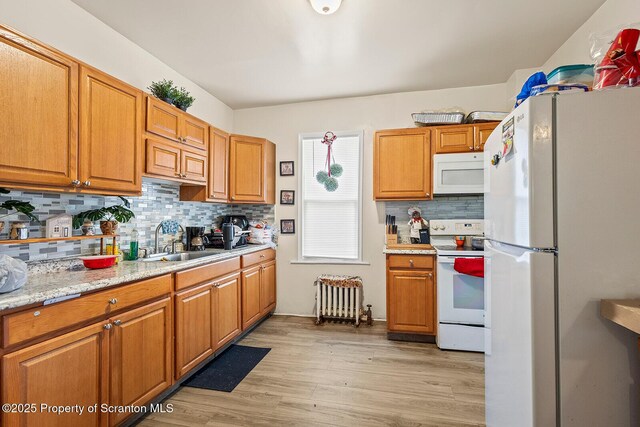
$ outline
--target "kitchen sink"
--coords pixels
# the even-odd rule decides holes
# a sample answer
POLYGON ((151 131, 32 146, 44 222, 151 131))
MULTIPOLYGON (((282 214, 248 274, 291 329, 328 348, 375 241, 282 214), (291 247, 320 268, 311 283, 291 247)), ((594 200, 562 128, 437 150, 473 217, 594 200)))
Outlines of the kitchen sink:
POLYGON ((145 262, 167 262, 184 261, 191 260, 214 255, 221 253, 223 251, 203 251, 201 252, 185 252, 173 254, 163 254, 153 255, 148 258, 141 258, 140 261, 145 262))

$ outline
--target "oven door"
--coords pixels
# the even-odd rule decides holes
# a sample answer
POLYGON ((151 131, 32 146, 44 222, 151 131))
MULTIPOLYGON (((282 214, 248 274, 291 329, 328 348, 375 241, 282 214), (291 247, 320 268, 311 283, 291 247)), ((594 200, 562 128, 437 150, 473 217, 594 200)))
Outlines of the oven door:
POLYGON ((440 323, 447 323, 477 325, 484 325, 484 279, 482 278, 459 273, 454 270, 454 266, 455 256, 438 256, 437 267, 438 318, 440 323))
POLYGON ((482 194, 484 191, 484 170, 483 153, 463 153, 459 154, 437 154, 433 156, 434 165, 433 190, 434 194, 482 194))

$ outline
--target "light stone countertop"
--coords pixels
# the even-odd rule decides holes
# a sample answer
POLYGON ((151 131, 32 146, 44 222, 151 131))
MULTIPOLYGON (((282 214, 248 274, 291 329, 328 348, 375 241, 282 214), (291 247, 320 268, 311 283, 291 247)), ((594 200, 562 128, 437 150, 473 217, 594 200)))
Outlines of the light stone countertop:
POLYGON ((398 254, 419 255, 436 255, 436 249, 389 249, 385 246, 383 253, 386 254, 398 254))
POLYGON ((612 300, 602 299, 600 305, 600 312, 601 316, 640 335, 640 299, 630 299, 612 300))
POLYGON ((56 298, 103 289, 119 285, 215 262, 266 249, 271 248, 271 245, 249 245, 244 247, 227 251, 221 250, 212 251, 212 255, 196 259, 183 261, 156 261, 152 262, 136 261, 124 261, 111 268, 92 270, 83 267, 78 271, 67 270, 52 272, 43 272, 29 275, 27 283, 21 288, 9 293, 0 294, 0 311, 43 302, 52 298, 56 298))

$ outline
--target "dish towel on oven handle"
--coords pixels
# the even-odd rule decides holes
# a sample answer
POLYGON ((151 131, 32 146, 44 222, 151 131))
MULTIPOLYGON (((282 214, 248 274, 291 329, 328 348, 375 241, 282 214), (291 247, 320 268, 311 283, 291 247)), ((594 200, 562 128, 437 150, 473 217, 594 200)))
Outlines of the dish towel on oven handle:
POLYGON ((455 258, 454 263, 454 270, 460 273, 477 277, 484 277, 484 258, 455 258))

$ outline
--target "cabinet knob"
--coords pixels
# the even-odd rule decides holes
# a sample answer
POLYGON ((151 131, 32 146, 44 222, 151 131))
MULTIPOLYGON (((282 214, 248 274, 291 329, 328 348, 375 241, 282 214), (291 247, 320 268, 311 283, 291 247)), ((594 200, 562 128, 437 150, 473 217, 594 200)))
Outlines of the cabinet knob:
POLYGON ((117 304, 118 301, 117 298, 113 298, 108 301, 110 305, 111 304, 113 305, 117 304))
POLYGON ((430 278, 434 276, 433 275, 432 273, 428 273, 427 276, 428 277, 430 278))
POLYGON ((118 326, 122 323, 122 321, 118 319, 117 321, 116 319, 113 323, 113 325, 118 326))
POLYGON ((231 197, 230 200, 233 200, 231 201, 235 200, 235 197, 231 197))
POLYGON ((175 173, 175 176, 178 177, 182 177, 182 174, 180 173, 175 173))
POLYGON ((412 266, 413 268, 414 262, 411 258, 409 261, 410 266, 412 266))
POLYGON ((425 193, 426 197, 430 197, 430 193, 426 192, 428 193, 425 193))
POLYGON ((187 174, 182 174, 183 179, 184 178, 187 178, 187 174))
POLYGON ((91 184, 92 183, 88 180, 87 180, 83 182, 83 185, 89 187, 91 184))
POLYGON ((112 324, 110 323, 106 324, 102 327, 106 330, 110 330, 112 328, 112 324))
POLYGON ((266 255, 262 254, 258 257, 263 258, 265 258, 265 256, 266 255))
POLYGON ((472 146, 467 147, 470 149, 468 150, 472 150, 475 148, 472 146))
POLYGON ((72 186, 77 187, 80 185, 80 181, 76 179, 75 181, 74 179, 71 183, 72 186))

